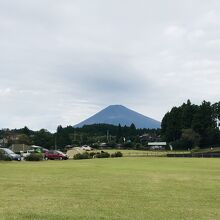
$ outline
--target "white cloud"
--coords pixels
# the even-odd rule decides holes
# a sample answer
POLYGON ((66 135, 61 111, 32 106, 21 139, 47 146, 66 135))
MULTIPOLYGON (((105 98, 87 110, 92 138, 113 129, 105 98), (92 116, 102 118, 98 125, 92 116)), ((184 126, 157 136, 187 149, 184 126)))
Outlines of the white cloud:
POLYGON ((3 89, 0 89, 0 96, 8 96, 11 92, 11 88, 7 88, 3 89))
POLYGON ((175 37, 179 38, 177 37, 182 37, 187 34, 187 30, 184 28, 180 26, 174 25, 167 27, 164 32, 166 36, 167 35, 169 37, 175 37))
POLYGON ((214 49, 220 49, 220 38, 218 39, 211 40, 207 42, 207 46, 214 49))

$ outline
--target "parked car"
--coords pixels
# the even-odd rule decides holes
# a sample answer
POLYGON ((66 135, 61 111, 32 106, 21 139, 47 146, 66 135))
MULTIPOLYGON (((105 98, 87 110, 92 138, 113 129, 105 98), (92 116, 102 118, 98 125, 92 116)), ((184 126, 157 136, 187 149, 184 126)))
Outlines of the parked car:
POLYGON ((67 160, 69 157, 67 155, 60 151, 56 150, 50 150, 46 152, 45 153, 45 160, 51 159, 52 160, 56 159, 63 160, 67 160))
POLYGON ((45 154, 48 150, 48 149, 38 146, 31 146, 31 149, 26 151, 27 152, 20 151, 21 156, 25 159, 28 155, 29 157, 31 153, 43 153, 45 156, 45 154))
POLYGON ((80 148, 83 150, 87 151, 91 151, 93 149, 91 147, 87 145, 84 145, 80 148))
POLYGON ((7 148, 0 148, 0 149, 6 157, 11 158, 9 159, 14 160, 21 161, 21 156, 18 154, 16 154, 11 150, 7 148))

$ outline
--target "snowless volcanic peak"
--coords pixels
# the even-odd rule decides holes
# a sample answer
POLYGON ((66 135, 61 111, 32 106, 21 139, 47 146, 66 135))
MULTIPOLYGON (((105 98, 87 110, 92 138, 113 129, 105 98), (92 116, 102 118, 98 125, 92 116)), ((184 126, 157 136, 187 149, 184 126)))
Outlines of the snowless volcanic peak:
POLYGON ((98 124, 109 124, 116 125, 120 124, 123 126, 129 126, 133 123, 136 127, 137 128, 143 128, 156 129, 161 127, 161 123, 158 121, 143 115, 139 113, 125 107, 126 106, 118 105, 111 105, 78 124, 73 127, 81 127, 85 125, 98 124))

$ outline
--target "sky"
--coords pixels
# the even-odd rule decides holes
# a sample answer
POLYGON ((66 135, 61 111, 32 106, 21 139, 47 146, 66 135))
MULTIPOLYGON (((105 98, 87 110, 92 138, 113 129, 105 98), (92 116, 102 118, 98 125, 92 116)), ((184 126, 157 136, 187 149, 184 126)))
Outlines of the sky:
POLYGON ((219 101, 220 93, 220 0, 214 0, 165 0, 42 0, 35 1, 25 0, 0 0, 0 128, 20 128, 26 126, 35 130, 43 128, 54 131, 58 125, 74 125, 112 104, 120 104, 153 118, 157 120, 162 120, 164 114, 174 106, 178 106, 189 99, 194 103, 198 104, 205 100, 213 102, 219 101))

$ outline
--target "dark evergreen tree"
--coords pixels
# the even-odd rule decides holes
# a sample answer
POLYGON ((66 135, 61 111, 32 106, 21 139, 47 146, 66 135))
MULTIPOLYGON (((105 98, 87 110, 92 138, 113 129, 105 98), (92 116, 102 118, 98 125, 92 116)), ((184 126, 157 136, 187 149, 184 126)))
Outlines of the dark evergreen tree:
POLYGON ((41 129, 40 131, 35 132, 35 133, 32 139, 33 139, 33 141, 34 145, 41 146, 49 149, 54 147, 55 143, 54 135, 50 133, 50 132, 45 129, 41 129))
POLYGON ((116 138, 116 142, 120 143, 122 141, 122 137, 123 137, 121 124, 119 124, 117 130, 116 138))
POLYGON ((191 141, 192 148, 197 145, 204 148, 213 145, 220 145, 219 136, 220 136, 220 132, 218 127, 219 123, 220 115, 220 104, 216 103, 212 105, 210 102, 203 101, 201 105, 192 105, 189 99, 186 104, 184 103, 179 107, 173 107, 170 112, 165 115, 162 121, 162 134, 167 141, 173 143, 177 141, 176 145, 179 149, 183 144, 191 145, 189 143, 189 138, 184 138, 184 129, 189 129, 192 138, 192 134, 197 134, 200 136, 199 140, 200 140, 198 145, 198 138, 196 143, 191 141))

